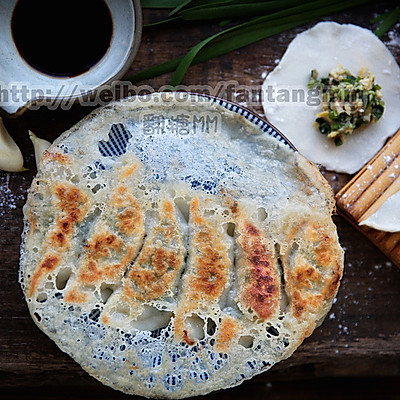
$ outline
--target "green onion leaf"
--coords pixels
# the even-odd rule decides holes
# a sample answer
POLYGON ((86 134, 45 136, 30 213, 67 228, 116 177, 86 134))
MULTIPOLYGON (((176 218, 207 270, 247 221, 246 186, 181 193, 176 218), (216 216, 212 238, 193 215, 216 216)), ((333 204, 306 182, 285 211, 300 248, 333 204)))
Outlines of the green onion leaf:
POLYGON ((347 78, 343 79, 342 82, 349 83, 354 83, 356 79, 357 78, 351 75, 348 75, 347 78))
MULTIPOLYGON (((396 8, 388 12, 381 15, 379 19, 379 21, 381 21, 379 26, 374 30, 374 33, 379 37, 383 36, 400 18, 400 6, 397 6, 396 8)), ((375 22, 374 20, 371 21, 375 22)))
POLYGON ((187 5, 193 1, 194 0, 188 0, 184 1, 181 1, 181 4, 180 4, 172 10, 169 14, 169 16, 172 16, 179 12, 182 8, 186 7, 187 5))
POLYGON ((311 88, 312 88, 318 85, 319 84, 318 77, 318 71, 315 69, 311 70, 310 79, 308 83, 308 87, 311 88))
POLYGON ((343 123, 337 122, 333 122, 331 126, 332 131, 338 131, 342 129, 343 127, 344 129, 345 124, 343 123))
POLYGON ((338 95, 338 98, 342 100, 346 100, 345 99, 349 92, 345 89, 344 88, 340 88, 337 95, 338 95))
POLYGON ((144 25, 143 28, 157 28, 161 26, 162 25, 166 25, 174 21, 179 20, 179 17, 174 17, 172 18, 171 18, 163 20, 153 23, 144 25))
POLYGON ((217 25, 221 28, 222 28, 227 25, 231 23, 233 21, 229 19, 224 20, 220 21, 221 22, 217 25))
POLYGON ((374 116, 376 120, 378 120, 382 117, 384 109, 384 107, 380 105, 377 105, 373 110, 373 116, 374 116))
POLYGON ((317 118, 316 121, 318 123, 318 127, 321 133, 326 135, 330 133, 331 133, 331 127, 329 123, 323 118, 317 118))
POLYGON ((174 8, 180 5, 180 4, 184 2, 184 0, 141 0, 141 4, 142 8, 150 8, 167 9, 174 8))
POLYGON ((319 78, 318 77, 318 71, 315 69, 314 68, 311 72, 311 77, 315 79, 319 78))
POLYGON ((334 140, 334 142, 337 147, 342 145, 343 143, 342 139, 340 137, 336 137, 334 140))
POLYGON ((333 120, 337 118, 338 116, 338 114, 336 110, 333 110, 329 112, 329 115, 328 115, 331 120, 333 120))
POLYGON ((171 72, 181 64, 178 71, 174 77, 173 82, 174 86, 179 84, 189 66, 230 52, 270 36, 276 34, 330 14, 363 4, 372 2, 374 0, 352 0, 348 1, 316 0, 292 7, 281 11, 255 18, 247 22, 235 26, 218 33, 204 40, 192 48, 186 56, 182 56, 148 69, 132 76, 128 79, 133 82, 157 76, 167 72, 171 72))
POLYGON ((219 36, 226 33, 228 31, 224 31, 216 34, 202 41, 192 48, 188 52, 179 63, 178 67, 176 69, 172 78, 171 77, 170 86, 177 86, 182 80, 187 70, 192 63, 194 59, 201 49, 213 40, 219 36))
MULTIPOLYGON (((299 4, 298 0, 272 0, 272 1, 253 3, 246 3, 234 5, 225 5, 223 4, 215 7, 209 6, 206 7, 202 6, 181 11, 180 15, 183 20, 191 21, 196 20, 210 20, 232 18, 241 18, 257 16, 284 10, 290 7, 296 6, 299 4)), ((303 4, 311 2, 312 0, 303 1, 303 4)))

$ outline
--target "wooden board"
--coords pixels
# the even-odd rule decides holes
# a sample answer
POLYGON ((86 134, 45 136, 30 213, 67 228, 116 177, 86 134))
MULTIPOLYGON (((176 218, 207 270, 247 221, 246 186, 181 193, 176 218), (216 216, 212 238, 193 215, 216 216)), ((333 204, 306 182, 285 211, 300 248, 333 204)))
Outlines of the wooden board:
MULTIPOLYGON (((271 369, 238 387, 204 396, 200 400, 241 400, 249 398, 253 400, 357 400, 400 400, 400 271, 368 240, 339 214, 334 219, 342 246, 345 250, 345 269, 337 299, 324 322, 290 358, 278 364, 271 369)), ((138 397, 125 395, 106 387, 91 377, 37 328, 29 314, 18 280, 19 249, 22 229, 22 208, 26 200, 26 193, 36 172, 32 145, 27 134, 29 128, 40 137, 53 141, 64 131, 87 115, 94 107, 89 105, 75 104, 69 109, 48 109, 30 110, 17 119, 4 118, 5 125, 22 150, 28 172, 7 174, 0 170, 0 399, 61 400, 118 400, 144 400, 138 397)), ((272 70, 296 34, 315 24, 310 23, 190 68, 184 80, 184 85, 202 85, 214 88, 221 82, 235 81, 249 88, 259 88, 268 72, 272 70)), ((126 76, 185 53, 187 49, 219 30, 217 24, 190 24, 174 24, 159 30, 145 30, 139 53, 126 76)), ((375 2, 366 7, 360 7, 326 18, 342 23, 351 23, 370 28, 369 20, 389 7, 388 3, 375 2)), ((339 191, 352 177, 345 174, 322 171, 335 192, 339 191)), ((144 23, 152 23, 164 18, 169 10, 148 10, 144 11, 144 23)), ((171 73, 139 83, 155 90, 168 83, 171 73)), ((387 35, 383 38, 400 64, 400 46, 392 45, 393 39, 387 35)), ((254 111, 263 113, 260 104, 247 102, 247 106, 254 111)), ((400 37, 400 26, 392 32, 394 37, 400 37)))
POLYGON ((361 169, 357 175, 335 195, 339 211, 386 255, 396 266, 400 268, 400 232, 391 233, 381 231, 359 224, 375 213, 384 202, 392 195, 400 190, 400 129, 387 143, 375 157, 361 169))

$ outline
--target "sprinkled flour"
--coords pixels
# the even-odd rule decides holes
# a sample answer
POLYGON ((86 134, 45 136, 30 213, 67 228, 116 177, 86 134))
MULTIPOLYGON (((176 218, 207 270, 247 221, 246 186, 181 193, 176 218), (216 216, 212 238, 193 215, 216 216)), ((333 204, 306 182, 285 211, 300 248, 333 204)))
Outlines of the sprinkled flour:
POLYGON ((389 47, 394 47, 399 48, 400 46, 400 23, 398 23, 387 33, 388 39, 384 41, 385 45, 386 45, 389 47))
POLYGON ((6 215, 9 210, 17 209, 17 202, 24 200, 24 195, 18 194, 13 193, 9 186, 10 180, 10 173, 0 174, 0 217, 6 215))

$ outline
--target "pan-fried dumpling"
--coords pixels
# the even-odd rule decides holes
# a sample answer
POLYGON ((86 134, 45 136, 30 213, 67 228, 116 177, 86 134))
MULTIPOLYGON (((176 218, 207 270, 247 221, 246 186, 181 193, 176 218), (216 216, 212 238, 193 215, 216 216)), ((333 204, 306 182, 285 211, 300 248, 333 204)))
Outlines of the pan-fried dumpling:
POLYGON ((25 223, 21 253, 20 281, 33 319, 39 327, 90 374, 105 384, 124 392, 150 397, 183 398, 237 385, 289 356, 314 329, 331 307, 342 275, 343 255, 331 217, 333 202, 331 190, 316 168, 295 151, 278 132, 253 114, 230 103, 201 96, 170 93, 127 99, 98 110, 61 136, 43 155, 39 171, 32 184, 24 211, 25 223))

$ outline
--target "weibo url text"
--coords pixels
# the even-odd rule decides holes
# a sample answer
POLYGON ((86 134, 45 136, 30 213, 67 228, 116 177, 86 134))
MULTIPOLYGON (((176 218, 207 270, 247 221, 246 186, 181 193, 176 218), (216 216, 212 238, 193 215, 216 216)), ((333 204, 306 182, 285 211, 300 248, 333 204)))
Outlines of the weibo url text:
POLYGON ((208 96, 217 97, 249 107, 258 106, 262 103, 274 104, 285 103, 297 106, 317 107, 321 105, 321 94, 318 88, 294 87, 277 87, 272 85, 262 86, 242 85, 235 81, 223 81, 214 86, 206 85, 181 85, 177 87, 163 86, 156 89, 148 85, 141 85, 137 86, 128 81, 117 81, 109 85, 103 86, 95 90, 88 90, 82 85, 75 83, 71 85, 63 84, 52 87, 32 86, 23 82, 4 83, 0 81, 0 107, 16 103, 29 104, 33 109, 42 107, 68 109, 77 103, 83 106, 103 106, 120 99, 128 97, 137 97, 138 101, 145 102, 151 100, 151 93, 161 92, 163 99, 174 97, 181 101, 188 101, 192 99, 185 94, 190 93, 208 96))

